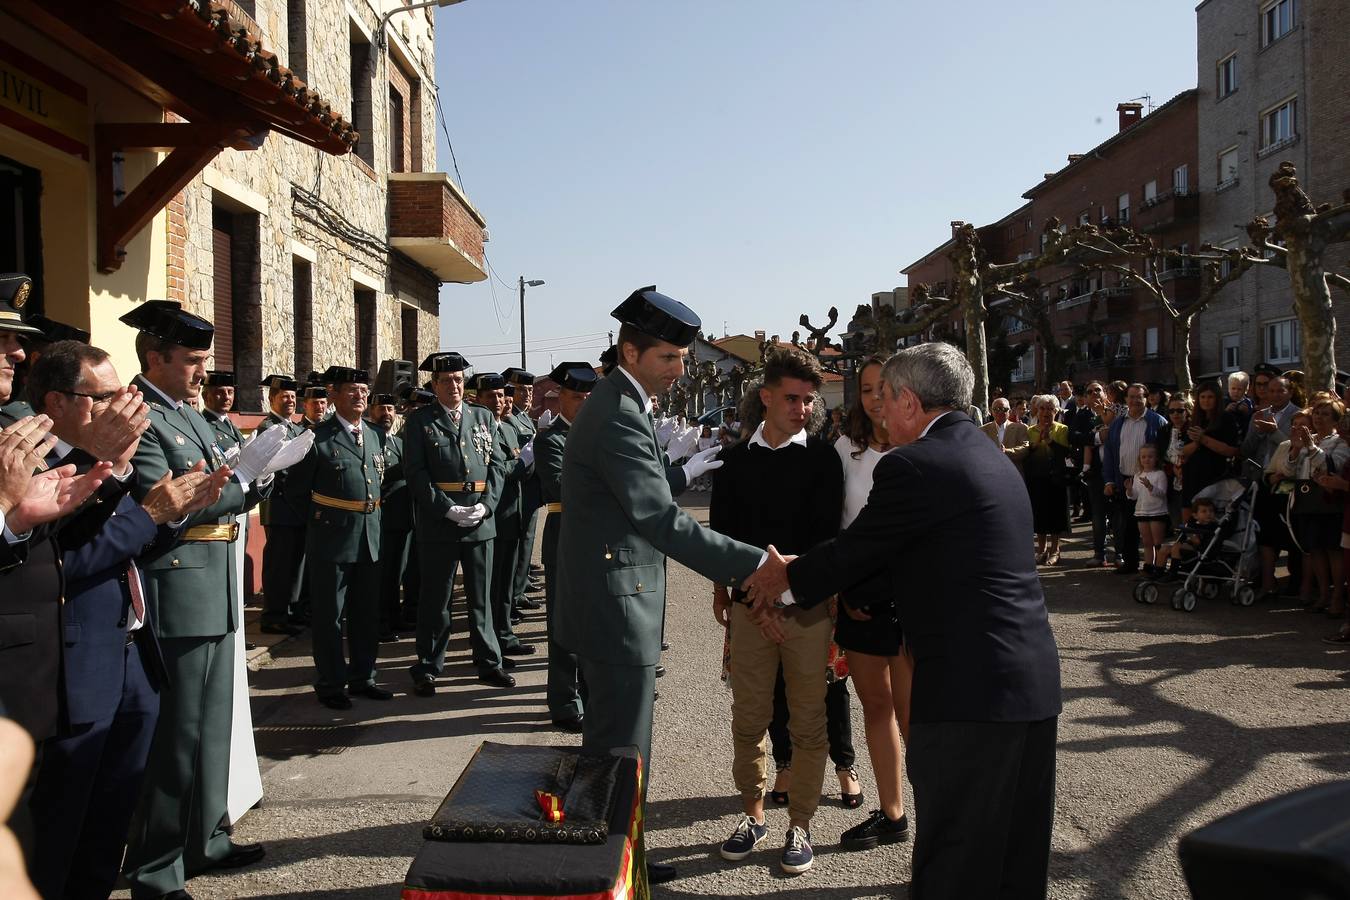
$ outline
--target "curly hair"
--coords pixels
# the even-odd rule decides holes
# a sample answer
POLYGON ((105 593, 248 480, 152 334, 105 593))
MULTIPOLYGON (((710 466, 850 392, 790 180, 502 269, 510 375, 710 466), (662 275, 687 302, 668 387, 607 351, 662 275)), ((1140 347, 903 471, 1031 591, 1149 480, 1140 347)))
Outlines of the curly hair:
POLYGON ((866 450, 874 437, 874 430, 872 422, 868 416, 864 406, 864 399, 861 389, 863 372, 870 366, 876 365, 884 369, 888 357, 879 354, 873 354, 860 361, 856 370, 857 390, 856 395, 846 417, 844 432, 854 446, 851 456, 855 459, 859 458, 866 450))
POLYGON ((786 377, 811 383, 815 389, 819 390, 823 380, 820 363, 812 354, 795 347, 772 349, 765 354, 762 381, 764 385, 776 386, 786 377))
MULTIPOLYGON (((760 390, 766 383, 763 377, 756 377, 746 382, 743 394, 737 406, 737 417, 740 423, 740 436, 737 443, 744 443, 752 437, 764 418, 764 405, 760 395, 760 390)), ((827 413, 824 402, 817 402, 812 405, 805 427, 808 434, 817 434, 824 424, 827 413)))

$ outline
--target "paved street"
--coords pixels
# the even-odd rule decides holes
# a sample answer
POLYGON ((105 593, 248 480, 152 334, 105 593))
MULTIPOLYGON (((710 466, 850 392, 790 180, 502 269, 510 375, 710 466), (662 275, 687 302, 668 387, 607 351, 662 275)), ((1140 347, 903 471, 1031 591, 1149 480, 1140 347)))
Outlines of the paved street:
MULTIPOLYGON (((1203 602, 1192 615, 1133 603, 1126 578, 1082 570, 1084 533, 1079 525, 1065 565, 1044 579, 1063 660, 1065 710, 1060 726, 1057 808, 1051 894, 1055 898, 1185 897, 1174 851, 1178 835, 1221 814, 1277 793, 1334 778, 1350 777, 1350 652, 1318 642, 1332 627, 1326 619, 1287 608, 1234 608, 1224 600, 1203 602)), ((194 897, 394 898, 420 839, 420 830, 481 738, 530 744, 576 742, 546 727, 541 657, 516 670, 519 686, 508 692, 473 682, 461 625, 448 687, 429 700, 408 694, 411 639, 381 647, 381 684, 400 692, 389 704, 359 699, 350 714, 334 715, 313 700, 306 638, 281 643, 252 679, 254 714, 267 794, 263 805, 242 820, 235 837, 268 843, 265 861, 239 873, 197 878, 188 885, 194 897)), ((659 684, 648 836, 653 857, 678 864, 682 878, 653 892, 657 897, 769 895, 791 898, 904 897, 909 873, 909 844, 849 855, 831 849, 839 834, 861 814, 840 809, 837 792, 826 796, 814 825, 817 867, 797 879, 783 876, 776 865, 787 813, 770 811, 772 840, 745 863, 730 867, 715 854, 738 806, 730 780, 729 695, 720 684, 721 632, 712 622, 708 583, 678 565, 671 565, 667 675, 659 684)), ((868 810, 873 790, 855 697, 854 733, 868 810)), ((523 629, 528 640, 542 644, 542 615, 534 615, 523 629)), ((693 508, 705 502, 695 494, 684 499, 693 508)), ((838 791, 831 774, 825 790, 838 791)))

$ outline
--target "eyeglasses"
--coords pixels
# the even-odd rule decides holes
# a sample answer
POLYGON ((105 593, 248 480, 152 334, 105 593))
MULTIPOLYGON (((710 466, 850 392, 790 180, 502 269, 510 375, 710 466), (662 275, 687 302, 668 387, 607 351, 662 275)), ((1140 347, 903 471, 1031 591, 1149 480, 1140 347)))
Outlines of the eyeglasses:
POLYGON ((1186 412, 1185 408, 1169 408, 1168 410, 1169 414, 1175 415, 1182 414, 1186 412))
POLYGON ((115 391, 99 394, 92 394, 66 390, 58 390, 58 392, 69 396, 86 398, 91 400, 95 404, 104 403, 109 401, 116 395, 117 391, 115 391))

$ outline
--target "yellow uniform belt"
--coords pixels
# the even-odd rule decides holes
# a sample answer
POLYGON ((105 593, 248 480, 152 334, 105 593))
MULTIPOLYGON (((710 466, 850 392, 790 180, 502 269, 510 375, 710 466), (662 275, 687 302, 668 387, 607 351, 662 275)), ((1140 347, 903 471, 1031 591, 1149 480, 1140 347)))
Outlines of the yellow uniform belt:
POLYGON ((482 481, 477 482, 435 482, 434 486, 442 491, 451 492, 483 492, 487 490, 487 483, 482 481))
POLYGON ((562 510, 562 502, 551 502, 544 505, 547 513, 560 513, 562 510))
POLYGON ((311 500, 316 504, 327 507, 342 510, 370 514, 382 504, 379 499, 369 500, 348 500, 330 497, 312 491, 311 500))
POLYGON ((237 539, 240 526, 236 523, 194 526, 187 529, 183 537, 183 541, 211 541, 232 542, 237 539))

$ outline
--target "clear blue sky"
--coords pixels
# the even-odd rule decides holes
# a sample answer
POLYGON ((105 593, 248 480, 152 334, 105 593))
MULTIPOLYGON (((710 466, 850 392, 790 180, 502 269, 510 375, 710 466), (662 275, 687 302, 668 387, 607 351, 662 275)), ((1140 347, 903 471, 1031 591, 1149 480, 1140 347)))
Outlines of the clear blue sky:
MULTIPOLYGON (((468 0, 437 12, 437 77, 464 188, 490 224, 489 260, 502 281, 442 287, 442 342, 485 370, 519 364, 518 275, 548 282, 526 293, 530 370, 547 372, 549 360, 595 359, 615 324, 607 312, 635 288, 652 283, 698 311, 709 333, 790 332, 803 310, 819 320, 833 304, 844 319, 873 292, 905 283, 898 271, 949 237, 949 220, 991 222, 1017 206, 1025 189, 1116 131, 1116 103, 1149 94, 1156 106, 1196 83, 1195 14, 1190 0, 1059 0, 920 3, 909 0, 572 0, 468 0)), ((438 168, 454 172, 442 134, 438 168)))

